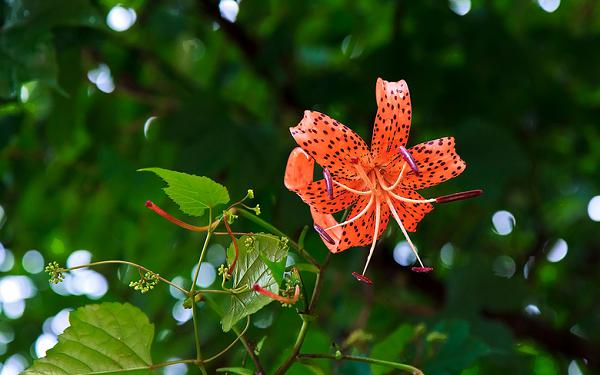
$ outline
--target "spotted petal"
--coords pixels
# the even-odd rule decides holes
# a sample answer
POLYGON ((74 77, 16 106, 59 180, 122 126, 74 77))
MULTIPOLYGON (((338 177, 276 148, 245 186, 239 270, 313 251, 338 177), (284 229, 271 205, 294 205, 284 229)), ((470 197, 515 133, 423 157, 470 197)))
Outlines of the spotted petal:
POLYGON ((375 120, 371 144, 371 151, 377 165, 386 165, 397 156, 399 146, 406 146, 411 124, 411 103, 409 90, 405 81, 389 82, 378 78, 376 86, 376 98, 378 107, 378 111, 375 120))
MULTIPOLYGON (((289 157, 284 178, 284 183, 287 188, 297 193, 303 201, 311 206, 311 208, 321 213, 329 214, 341 211, 351 205, 358 199, 358 195, 335 186, 333 188, 333 199, 330 198, 325 180, 312 181, 313 177, 314 161, 306 152, 297 146, 291 153, 289 157)), ((363 183, 359 180, 350 180, 338 179, 348 186, 357 189, 362 188, 363 183)))
MULTIPOLYGON (((398 214, 405 228, 410 232, 415 232, 418 224, 434 207, 431 203, 415 203, 400 201, 392 198, 392 202, 396 211, 398 214)), ((409 190, 397 188, 394 191, 397 195, 414 200, 423 200, 426 199, 413 190, 409 190)))
POLYGON ((455 148, 455 141, 453 137, 446 137, 422 143, 412 147, 408 150, 415 160, 421 174, 417 175, 412 171, 409 171, 403 179, 401 184, 404 188, 417 190, 433 186, 457 176, 465 170, 466 164, 457 154, 455 148))
MULTIPOLYGON (((335 252, 340 252, 349 248, 357 246, 364 246, 371 245, 373 241, 374 230, 375 226, 376 208, 376 203, 374 202, 368 211, 358 219, 346 225, 342 226, 342 232, 339 243, 335 252)), ((378 238, 381 238, 382 234, 385 230, 389 221, 390 215, 390 211, 385 202, 380 202, 380 220, 378 238)), ((368 204, 370 198, 367 196, 361 196, 349 214, 347 220, 351 219, 362 212, 368 204)))
POLYGON ((341 178, 354 179, 358 178, 353 161, 365 159, 369 157, 369 152, 367 146, 360 136, 349 128, 328 116, 318 112, 305 111, 304 116, 300 123, 295 127, 290 128, 291 133, 298 145, 320 165, 325 168, 328 168, 334 178, 341 178))

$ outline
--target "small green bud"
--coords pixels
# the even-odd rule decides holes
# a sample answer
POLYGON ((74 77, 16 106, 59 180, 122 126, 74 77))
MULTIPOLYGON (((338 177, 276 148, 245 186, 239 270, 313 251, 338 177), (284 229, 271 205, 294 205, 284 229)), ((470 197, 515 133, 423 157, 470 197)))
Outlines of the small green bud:
POLYGON ((257 203, 256 207, 250 208, 248 209, 252 210, 258 217, 261 213, 260 207, 257 203))
POLYGON ((49 282, 52 284, 57 284, 63 281, 64 280, 64 276, 63 272, 65 271, 58 263, 54 261, 55 262, 50 262, 45 268, 45 272, 49 274, 50 278, 49 282))
POLYGON ((341 351, 339 350, 338 349, 335 353, 335 359, 337 360, 341 360, 343 356, 342 355, 341 351))
POLYGON ((247 192, 247 198, 252 199, 254 198, 254 191, 252 189, 248 189, 247 192))
POLYGON ((137 281, 131 281, 128 286, 131 287, 135 290, 143 294, 147 293, 151 290, 158 284, 159 280, 159 275, 152 272, 148 271, 137 281))

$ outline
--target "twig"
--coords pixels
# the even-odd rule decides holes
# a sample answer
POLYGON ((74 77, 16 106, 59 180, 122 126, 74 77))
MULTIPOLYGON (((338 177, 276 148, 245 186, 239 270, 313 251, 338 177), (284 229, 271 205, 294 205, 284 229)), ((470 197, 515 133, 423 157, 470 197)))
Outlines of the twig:
POLYGON ((320 359, 343 360, 353 361, 373 364, 387 367, 408 372, 414 375, 424 375, 421 370, 413 366, 405 364, 366 357, 347 355, 321 354, 300 354, 296 357, 299 359, 320 359))

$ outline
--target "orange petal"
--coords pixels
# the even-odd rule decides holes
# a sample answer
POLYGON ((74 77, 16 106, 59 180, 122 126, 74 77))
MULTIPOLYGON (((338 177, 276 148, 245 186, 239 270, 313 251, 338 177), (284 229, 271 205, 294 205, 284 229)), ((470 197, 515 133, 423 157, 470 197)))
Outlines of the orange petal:
POLYGON ((453 137, 446 137, 422 143, 412 147, 408 150, 415 160, 420 172, 418 176, 412 171, 408 172, 401 182, 402 187, 415 190, 433 186, 457 176, 465 170, 466 164, 458 155, 455 150, 455 141, 453 137))
POLYGON ((407 141, 411 124, 411 105, 409 89, 405 81, 389 82, 378 78, 376 86, 376 97, 378 110, 375 121, 371 144, 371 151, 376 163, 382 165, 397 157, 399 147, 405 145, 407 141))
MULTIPOLYGON (((337 248, 337 252, 339 252, 355 246, 367 246, 372 244, 375 225, 375 215, 376 207, 374 203, 368 211, 358 219, 346 225, 342 226, 342 232, 340 238, 340 242, 337 248)), ((389 207, 384 203, 381 204, 380 219, 378 238, 381 238, 382 234, 385 230, 389 221, 390 213, 389 207)), ((364 210, 368 204, 370 197, 366 196, 361 196, 356 204, 352 209, 350 214, 346 220, 349 220, 364 210)))
POLYGON ((334 179, 344 178, 353 179, 357 179, 358 177, 351 159, 366 159, 370 156, 367 146, 360 136, 349 128, 328 116, 318 112, 305 111, 304 116, 300 123, 295 127, 290 128, 290 131, 297 143, 306 153, 313 157, 318 164, 325 168, 328 168, 334 179))
POLYGON ((290 190, 294 191, 305 188, 313 181, 314 159, 307 154, 302 148, 296 147, 291 151, 286 167, 284 181, 285 186, 290 190))
MULTIPOLYGON (((330 214, 323 214, 311 208, 311 214, 313 218, 315 224, 316 224, 323 228, 327 228, 338 224, 335 218, 330 214)), ((327 231, 327 234, 334 240, 334 244, 331 244, 324 240, 322 241, 328 248, 332 253, 338 252, 338 248, 339 242, 342 232, 342 227, 338 227, 327 231)))
MULTIPOLYGON (((435 207, 429 203, 415 203, 399 201, 391 197, 394 206, 405 228, 410 232, 415 232, 418 224, 424 217, 428 213, 435 207)), ((397 188, 393 191, 398 195, 408 198, 418 200, 422 200, 426 199, 413 190, 408 190, 397 188)))
MULTIPOLYGON (((314 161, 306 152, 299 147, 295 147, 289 156, 284 178, 284 183, 287 188, 297 193, 303 201, 319 212, 327 214, 338 212, 346 208, 352 204, 358 199, 358 195, 343 189, 337 186, 333 186, 333 199, 330 199, 325 180, 312 181, 313 177, 314 161)), ((341 182, 352 188, 361 189, 364 185, 362 181, 358 180, 353 180, 337 179, 341 182)))

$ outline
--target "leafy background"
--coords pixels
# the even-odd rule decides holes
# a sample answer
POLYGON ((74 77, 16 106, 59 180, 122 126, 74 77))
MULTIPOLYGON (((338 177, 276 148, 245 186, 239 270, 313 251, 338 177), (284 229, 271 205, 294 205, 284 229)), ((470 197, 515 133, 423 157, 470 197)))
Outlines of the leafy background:
MULTIPOLYGON (((61 310, 99 301, 131 301, 149 316, 157 331, 152 355, 155 361, 194 356, 193 336, 179 297, 161 286, 148 295, 138 295, 126 285, 136 275, 129 269, 104 267, 78 276, 88 284, 53 290, 39 269, 40 257, 65 263, 71 255, 95 260, 122 258, 140 263, 171 279, 188 281, 202 236, 175 228, 145 209, 144 200, 152 199, 174 213, 177 208, 162 194, 160 181, 137 168, 161 167, 210 177, 228 186, 233 200, 254 188, 264 216, 295 238, 310 220, 308 208, 282 186, 285 157, 294 145, 287 128, 296 124, 305 108, 322 111, 350 126, 368 140, 375 111, 374 84, 378 75, 389 80, 407 79, 413 99, 414 115, 410 144, 447 135, 456 135, 459 152, 469 165, 466 174, 426 193, 432 195, 482 187, 486 193, 478 199, 439 207, 424 220, 414 238, 425 261, 437 268, 431 275, 414 274, 395 262, 392 253, 402 234, 390 228, 377 250, 371 267, 375 287, 359 286, 349 272, 360 269, 366 253, 357 248, 332 258, 316 320, 302 351, 330 351, 332 341, 349 351, 409 362, 432 374, 589 374, 600 372, 600 304, 598 297, 600 251, 598 194, 600 190, 600 16, 597 1, 385 1, 357 0, 241 2, 235 23, 222 18, 220 10, 231 17, 232 1, 196 0, 6 0, 0 7, 0 257, 2 313, 0 323, 0 360, 3 374, 13 374, 31 362, 54 338, 65 318, 61 310), (109 13, 119 4, 120 20, 136 20, 129 29, 118 33, 109 13), (514 229, 501 212, 495 229, 491 217, 503 209, 515 216, 514 229)), ((255 317, 248 336, 256 343, 265 337, 261 355, 270 369, 277 365, 293 341, 299 320, 294 311, 271 304, 255 317)), ((205 351, 216 352, 234 338, 221 332, 218 316, 202 308, 202 340, 205 351)), ((318 362, 311 370, 337 374, 383 373, 364 364, 318 362)), ((313 256, 322 258, 326 250, 313 232, 306 241, 313 256)), ((226 242, 214 243, 209 261, 222 263, 226 242)), ((215 365, 238 365, 243 359, 241 347, 215 365)), ((237 222, 234 229, 253 229, 249 223, 237 222)), ((290 373, 306 373, 307 368, 297 364, 290 373)), ((175 367, 169 374, 183 374, 185 367, 175 367)))

